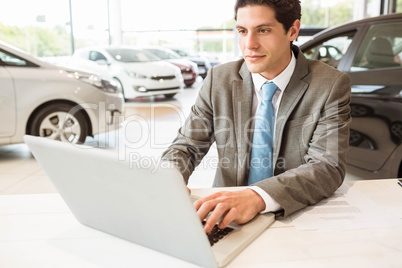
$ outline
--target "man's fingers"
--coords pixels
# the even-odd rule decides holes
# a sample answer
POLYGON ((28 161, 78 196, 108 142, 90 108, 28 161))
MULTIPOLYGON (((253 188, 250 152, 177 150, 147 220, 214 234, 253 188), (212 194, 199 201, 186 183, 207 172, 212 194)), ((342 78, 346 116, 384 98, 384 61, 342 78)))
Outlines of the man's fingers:
POLYGON ((233 206, 226 214, 220 222, 218 226, 221 230, 222 229, 226 228, 229 224, 235 220, 238 214, 238 210, 234 207, 233 206))
POLYGON ((205 225, 204 224, 204 229, 207 233, 211 232, 213 227, 219 222, 228 211, 230 208, 227 204, 223 203, 218 203, 215 207, 215 208, 208 218, 205 225))
POLYGON ((221 196, 221 195, 220 191, 219 193, 216 193, 200 199, 194 202, 194 206, 196 210, 199 210, 201 206, 205 203, 209 201, 211 201, 215 200, 221 196))
POLYGON ((261 197, 251 189, 248 189, 236 192, 219 192, 199 200, 194 203, 196 210, 201 221, 208 218, 204 228, 207 233, 211 231, 215 224, 219 223, 218 227, 222 229, 232 222, 235 222, 241 224, 245 223, 252 219, 256 214, 264 209, 265 204, 261 197))
MULTIPOLYGON (((220 202, 218 200, 214 199, 213 200, 209 200, 201 203, 199 204, 194 204, 196 205, 197 213, 201 221, 202 221, 207 218, 208 214, 215 209, 216 205, 220 202)), ((199 201, 201 201, 200 199, 199 201)))

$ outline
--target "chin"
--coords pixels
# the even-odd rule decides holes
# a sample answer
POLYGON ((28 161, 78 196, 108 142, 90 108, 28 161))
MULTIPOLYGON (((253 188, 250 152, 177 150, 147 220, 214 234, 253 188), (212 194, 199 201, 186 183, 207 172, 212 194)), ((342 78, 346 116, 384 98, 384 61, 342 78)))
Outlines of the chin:
POLYGON ((265 71, 265 67, 264 69, 263 66, 252 63, 246 61, 246 63, 248 70, 252 73, 260 73, 265 71))

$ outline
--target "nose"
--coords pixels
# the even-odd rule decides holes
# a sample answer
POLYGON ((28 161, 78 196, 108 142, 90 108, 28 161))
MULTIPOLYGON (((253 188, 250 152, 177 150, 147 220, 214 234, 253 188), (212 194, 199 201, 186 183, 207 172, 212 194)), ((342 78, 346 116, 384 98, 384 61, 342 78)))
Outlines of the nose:
POLYGON ((246 44, 246 48, 250 50, 254 50, 258 48, 259 45, 258 40, 255 34, 251 32, 249 32, 246 37, 245 44, 246 44))

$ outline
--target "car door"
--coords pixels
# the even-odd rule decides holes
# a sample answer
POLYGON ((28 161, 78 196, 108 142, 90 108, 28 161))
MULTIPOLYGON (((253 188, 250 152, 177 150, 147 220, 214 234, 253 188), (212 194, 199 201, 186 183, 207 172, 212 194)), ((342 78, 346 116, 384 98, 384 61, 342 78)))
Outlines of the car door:
MULTIPOLYGON (((350 75, 352 84, 352 100, 351 104, 353 121, 351 127, 351 145, 348 155, 348 164, 355 166, 373 173, 379 173, 387 164, 402 142, 402 56, 396 49, 402 45, 402 21, 394 21, 392 22, 380 22, 366 26, 367 30, 359 45, 349 68, 345 70, 350 75)), ((389 176, 397 176, 398 167, 401 159, 396 159, 396 163, 389 165, 394 166, 395 172, 390 171, 389 176)))
POLYGON ((11 76, 6 67, 7 63, 15 58, 11 55, 4 51, 0 51, 0 144, 9 142, 2 142, 2 138, 10 137, 14 135, 16 126, 16 101, 13 80, 11 76))

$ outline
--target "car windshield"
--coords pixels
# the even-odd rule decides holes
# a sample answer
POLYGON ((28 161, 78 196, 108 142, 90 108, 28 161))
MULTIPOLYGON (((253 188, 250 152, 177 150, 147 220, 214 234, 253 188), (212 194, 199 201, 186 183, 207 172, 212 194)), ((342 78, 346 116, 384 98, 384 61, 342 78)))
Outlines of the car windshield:
POLYGON ((132 63, 133 62, 143 62, 158 61, 161 59, 156 56, 146 51, 136 49, 124 48, 121 48, 117 49, 107 49, 107 52, 116 60, 120 62, 132 63))
POLYGON ((179 59, 182 57, 176 53, 172 51, 169 51, 157 49, 146 49, 146 51, 148 51, 153 54, 160 58, 165 60, 174 59, 179 59))

